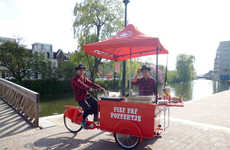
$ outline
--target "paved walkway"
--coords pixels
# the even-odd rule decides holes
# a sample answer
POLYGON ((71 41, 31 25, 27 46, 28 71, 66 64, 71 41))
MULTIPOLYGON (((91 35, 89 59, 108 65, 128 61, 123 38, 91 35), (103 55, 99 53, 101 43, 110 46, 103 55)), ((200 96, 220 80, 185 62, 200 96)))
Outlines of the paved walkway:
MULTIPOLYGON (((144 140, 135 150, 212 150, 230 150, 230 114, 230 91, 226 91, 205 98, 203 99, 186 103, 184 108, 173 108, 171 112, 172 119, 171 124, 167 131, 162 138, 158 139, 144 140)), ((46 150, 50 149, 61 150, 101 150, 117 150, 121 149, 115 142, 114 138, 110 133, 97 130, 84 130, 76 135, 68 132, 65 128, 63 122, 63 115, 56 115, 43 118, 40 119, 41 122, 46 121, 51 122, 56 125, 54 126, 42 129, 31 129, 15 135, 0 138, 0 150, 28 150, 46 150)))
POLYGON ((13 135, 18 134, 27 130, 32 129, 30 125, 19 115, 3 101, 0 98, 0 140, 1 142, 1 138, 8 136, 12 136, 13 135))
POLYGON ((200 100, 196 100, 186 103, 184 109, 180 109, 176 108, 174 112, 173 110, 172 116, 174 116, 181 119, 187 120, 208 124, 230 128, 230 91, 223 91, 225 92, 218 93, 214 95, 206 97, 200 100))

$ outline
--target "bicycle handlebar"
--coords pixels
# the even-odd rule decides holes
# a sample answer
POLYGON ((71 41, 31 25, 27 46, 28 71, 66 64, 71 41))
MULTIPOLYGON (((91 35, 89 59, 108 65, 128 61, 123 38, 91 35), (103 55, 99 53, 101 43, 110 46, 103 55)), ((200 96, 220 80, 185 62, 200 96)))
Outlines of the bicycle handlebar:
MULTIPOLYGON (((88 91, 90 95, 95 95, 93 96, 97 95, 98 92, 103 91, 100 89, 96 89, 92 88, 91 92, 90 90, 88 91)), ((109 95, 107 90, 105 90, 104 95, 109 95)))

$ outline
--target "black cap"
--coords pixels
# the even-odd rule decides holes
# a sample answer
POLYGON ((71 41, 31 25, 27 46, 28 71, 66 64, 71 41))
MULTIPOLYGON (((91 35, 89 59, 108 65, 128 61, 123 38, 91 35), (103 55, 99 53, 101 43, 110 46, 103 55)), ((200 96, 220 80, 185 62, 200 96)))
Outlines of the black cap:
POLYGON ((80 64, 76 67, 75 66, 75 70, 84 69, 85 71, 86 67, 84 65, 80 64))
POLYGON ((141 68, 141 71, 146 70, 150 71, 150 68, 145 65, 144 64, 141 68))

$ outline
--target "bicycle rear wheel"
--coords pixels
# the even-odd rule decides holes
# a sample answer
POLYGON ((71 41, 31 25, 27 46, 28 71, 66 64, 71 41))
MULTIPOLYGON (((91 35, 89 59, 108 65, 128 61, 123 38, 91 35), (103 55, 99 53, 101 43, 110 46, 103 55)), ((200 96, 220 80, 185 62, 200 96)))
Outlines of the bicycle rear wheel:
POLYGON ((65 116, 64 117, 64 124, 67 129, 71 132, 73 133, 77 133, 77 132, 81 131, 82 127, 80 124, 77 124, 73 122, 72 121, 71 119, 65 116))

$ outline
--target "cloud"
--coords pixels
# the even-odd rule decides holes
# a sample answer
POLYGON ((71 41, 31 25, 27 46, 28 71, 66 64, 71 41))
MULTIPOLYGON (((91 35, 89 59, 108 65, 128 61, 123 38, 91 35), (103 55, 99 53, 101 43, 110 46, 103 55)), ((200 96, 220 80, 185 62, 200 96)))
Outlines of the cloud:
POLYGON ((36 42, 42 42, 54 44, 53 45, 55 51, 60 48, 64 50, 65 51, 74 51, 76 48, 74 43, 72 26, 73 16, 73 10, 75 3, 70 1, 64 1, 66 0, 60 1, 52 0, 48 1, 44 0, 40 0, 40 1, 34 4, 31 4, 27 11, 25 9, 21 17, 24 21, 28 23, 23 26, 23 30, 25 31, 29 29, 31 33, 27 33, 29 34, 33 33, 33 38, 39 40, 36 42))
POLYGON ((6 4, 2 1, 0 1, 0 9, 2 9, 6 7, 6 4))

